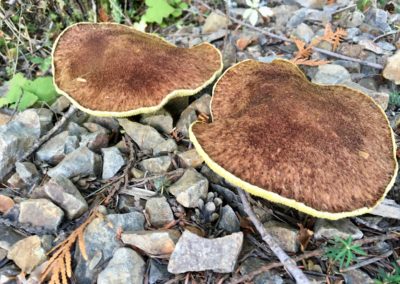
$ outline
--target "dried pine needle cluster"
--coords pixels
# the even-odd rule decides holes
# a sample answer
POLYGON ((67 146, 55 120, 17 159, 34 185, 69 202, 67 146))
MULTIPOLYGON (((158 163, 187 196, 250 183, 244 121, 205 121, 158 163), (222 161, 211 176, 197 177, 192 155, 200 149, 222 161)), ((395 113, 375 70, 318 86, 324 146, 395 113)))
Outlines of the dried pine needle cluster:
POLYGON ((321 41, 326 41, 332 44, 332 49, 334 52, 347 35, 347 33, 343 28, 339 28, 334 32, 330 24, 327 24, 324 31, 324 35, 321 37, 317 37, 311 41, 311 42, 307 47, 306 43, 299 39, 295 39, 293 40, 298 50, 295 57, 291 61, 296 64, 299 65, 317 66, 329 63, 329 61, 323 60, 315 60, 309 59, 313 51, 313 48, 317 46, 321 41))
POLYGON ((91 221, 97 217, 103 217, 100 213, 94 210, 82 224, 70 234, 70 236, 65 240, 52 249, 48 254, 53 254, 52 255, 45 268, 41 276, 40 282, 44 283, 49 276, 50 276, 49 284, 68 284, 68 278, 72 277, 72 271, 71 250, 74 244, 77 242, 83 258, 88 261, 84 239, 84 232, 85 228, 89 225, 91 221))

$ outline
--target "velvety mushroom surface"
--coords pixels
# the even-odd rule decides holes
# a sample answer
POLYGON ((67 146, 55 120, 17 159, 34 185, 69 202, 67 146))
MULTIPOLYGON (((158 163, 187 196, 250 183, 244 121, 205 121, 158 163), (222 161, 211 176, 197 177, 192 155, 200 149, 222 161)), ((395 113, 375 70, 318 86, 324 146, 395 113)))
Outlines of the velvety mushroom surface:
POLYGON ((156 35, 144 33, 123 25, 108 23, 95 24, 91 23, 78 23, 67 28, 58 38, 53 49, 53 63, 54 81, 58 91, 71 99, 73 103, 83 110, 94 115, 102 115, 125 116, 155 111, 160 108, 170 99, 175 97, 193 95, 212 82, 220 73, 222 69, 221 53, 209 43, 204 43, 192 48, 179 48, 169 43, 156 35))
POLYGON ((299 69, 289 61, 277 60, 269 64, 249 60, 237 64, 226 71, 214 87, 212 106, 213 123, 199 123, 193 124, 189 135, 197 150, 211 168, 232 183, 254 194, 321 218, 336 219, 366 213, 379 203, 393 184, 397 171, 394 138, 386 116, 380 107, 367 95, 343 86, 324 86, 310 83, 299 69))

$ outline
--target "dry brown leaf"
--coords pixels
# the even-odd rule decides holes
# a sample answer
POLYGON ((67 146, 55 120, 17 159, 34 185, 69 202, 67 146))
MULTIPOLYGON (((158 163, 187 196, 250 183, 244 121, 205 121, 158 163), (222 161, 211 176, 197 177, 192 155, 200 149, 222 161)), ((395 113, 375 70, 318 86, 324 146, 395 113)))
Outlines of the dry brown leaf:
POLYGON ((252 38, 248 37, 242 37, 244 38, 240 38, 236 41, 236 45, 239 50, 242 51, 254 41, 252 38))
POLYGON ((300 223, 298 224, 299 228, 298 238, 300 245, 302 253, 303 252, 305 251, 311 238, 312 237, 314 232, 306 228, 300 223))
POLYGON ((240 227, 241 228, 249 231, 253 233, 255 233, 255 231, 252 223, 249 219, 248 217, 243 217, 239 215, 240 227))
POLYGON ((102 7, 100 7, 98 13, 99 22, 109 22, 110 20, 110 18, 106 12, 102 7))
POLYGON ((13 200, 9 197, 4 195, 0 195, 0 213, 4 213, 3 214, 10 210, 15 204, 13 200))

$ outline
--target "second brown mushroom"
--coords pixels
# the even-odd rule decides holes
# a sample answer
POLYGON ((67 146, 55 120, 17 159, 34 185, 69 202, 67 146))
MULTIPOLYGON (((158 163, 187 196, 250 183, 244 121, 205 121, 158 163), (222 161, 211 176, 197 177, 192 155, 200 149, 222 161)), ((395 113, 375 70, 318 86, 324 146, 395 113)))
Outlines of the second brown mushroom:
POLYGON ((294 208, 319 218, 336 219, 367 213, 372 210, 385 196, 394 183, 398 168, 395 152, 395 145, 393 133, 383 110, 368 96, 358 91, 342 86, 324 86, 310 83, 298 67, 288 61, 276 60, 270 64, 249 60, 239 63, 228 69, 214 86, 212 104, 212 123, 195 123, 190 130, 190 138, 197 150, 211 168, 229 182, 253 194, 294 208))

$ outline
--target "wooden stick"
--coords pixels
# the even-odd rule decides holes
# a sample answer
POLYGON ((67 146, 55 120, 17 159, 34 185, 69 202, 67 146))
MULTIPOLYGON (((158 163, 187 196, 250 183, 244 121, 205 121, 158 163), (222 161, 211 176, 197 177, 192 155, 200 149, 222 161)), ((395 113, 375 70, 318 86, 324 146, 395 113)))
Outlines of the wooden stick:
POLYGON ((254 213, 250 205, 245 192, 241 188, 236 188, 243 204, 244 210, 247 214, 261 236, 264 242, 266 242, 273 252, 278 258, 285 268, 289 273, 296 281, 296 283, 302 284, 306 284, 310 283, 306 276, 304 274, 301 269, 298 268, 296 264, 284 251, 278 244, 274 238, 267 232, 262 224, 258 219, 254 213))
MULTIPOLYGON (((241 277, 233 279, 229 284, 237 284, 251 281, 255 277, 260 274, 268 271, 272 269, 284 266, 282 262, 274 262, 265 265, 241 277)), ((371 237, 360 240, 352 242, 355 244, 362 245, 372 243, 379 241, 383 241, 393 239, 400 239, 400 232, 394 232, 389 234, 371 237)), ((292 258, 296 262, 301 261, 313 257, 317 257, 322 255, 326 251, 323 249, 318 249, 313 251, 307 252, 292 258)))

